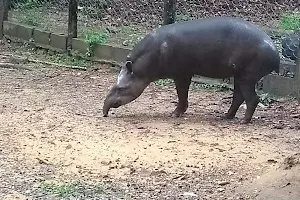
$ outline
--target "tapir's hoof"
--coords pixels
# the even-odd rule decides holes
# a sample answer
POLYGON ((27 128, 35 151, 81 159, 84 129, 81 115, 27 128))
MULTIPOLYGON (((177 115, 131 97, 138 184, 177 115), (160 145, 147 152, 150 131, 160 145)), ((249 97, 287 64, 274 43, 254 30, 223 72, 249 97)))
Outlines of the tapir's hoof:
POLYGON ((179 112, 175 110, 176 111, 173 111, 170 115, 170 117, 177 118, 182 117, 184 113, 183 112, 179 112))
POLYGON ((245 124, 245 125, 250 123, 251 121, 251 119, 242 119, 241 124, 245 124))
POLYGON ((231 120, 235 118, 235 116, 227 113, 225 115, 221 116, 222 119, 227 120, 231 120))

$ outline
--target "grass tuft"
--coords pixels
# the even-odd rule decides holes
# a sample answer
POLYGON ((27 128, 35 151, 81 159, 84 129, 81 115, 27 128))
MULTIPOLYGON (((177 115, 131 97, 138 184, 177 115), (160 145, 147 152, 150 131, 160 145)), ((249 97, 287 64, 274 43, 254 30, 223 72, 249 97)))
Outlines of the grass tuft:
POLYGON ((110 36, 109 32, 105 30, 102 30, 98 31, 88 31, 85 33, 84 34, 85 38, 91 45, 96 44, 104 44, 108 43, 110 36))
POLYGON ((280 28, 286 30, 295 30, 300 29, 300 13, 294 12, 290 12, 292 13, 286 13, 281 16, 280 21, 280 28))
POLYGON ((53 183, 44 183, 41 187, 42 190, 48 194, 52 194, 62 198, 73 197, 78 197, 83 196, 96 194, 100 195, 105 194, 106 187, 103 183, 93 184, 95 185, 88 184, 84 182, 78 181, 74 181, 76 182, 64 183, 57 183, 51 182, 53 183))

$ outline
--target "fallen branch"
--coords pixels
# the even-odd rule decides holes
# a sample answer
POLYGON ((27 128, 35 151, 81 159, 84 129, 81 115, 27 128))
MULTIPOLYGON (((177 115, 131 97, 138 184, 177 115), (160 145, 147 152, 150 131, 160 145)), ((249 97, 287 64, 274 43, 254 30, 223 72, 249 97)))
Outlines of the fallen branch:
POLYGON ((35 158, 38 160, 39 164, 51 165, 51 163, 44 159, 38 158, 39 157, 35 158))
POLYGON ((25 67, 23 67, 21 66, 16 64, 8 63, 0 63, 0 68, 15 69, 19 69, 17 70, 22 69, 31 71, 33 70, 25 67))
POLYGON ((86 70, 86 67, 75 66, 71 65, 60 64, 52 62, 39 60, 32 59, 28 59, 29 62, 39 63, 41 64, 50 65, 54 66, 67 68, 78 69, 86 70))
MULTIPOLYGON (((0 53, 0 55, 4 56, 13 57, 17 57, 25 59, 27 59, 28 62, 37 63, 48 65, 52 65, 52 66, 68 68, 75 69, 87 70, 87 68, 85 67, 76 66, 70 65, 60 64, 52 62, 47 61, 37 60, 29 58, 25 58, 21 56, 17 56, 12 54, 4 53, 0 53)), ((114 61, 99 59, 96 58, 92 59, 86 59, 86 60, 99 63, 102 64, 107 64, 118 67, 122 67, 122 64, 118 63, 114 61)))
MULTIPOLYGON (((71 68, 76 69, 74 68, 79 69, 87 70, 86 69, 85 67, 74 66, 70 65, 60 64, 52 62, 46 61, 38 60, 27 58, 28 62, 37 63, 48 65, 50 65, 60 67, 71 68)), ((11 54, 4 53, 0 53, 1 56, 14 57, 22 58, 26 59, 24 57, 20 56, 18 56, 11 54)), ((14 64, 10 64, 11 66, 14 64)), ((7 64, 9 64, 8 62, 7 64)), ((29 68, 28 70, 30 70, 29 68)))

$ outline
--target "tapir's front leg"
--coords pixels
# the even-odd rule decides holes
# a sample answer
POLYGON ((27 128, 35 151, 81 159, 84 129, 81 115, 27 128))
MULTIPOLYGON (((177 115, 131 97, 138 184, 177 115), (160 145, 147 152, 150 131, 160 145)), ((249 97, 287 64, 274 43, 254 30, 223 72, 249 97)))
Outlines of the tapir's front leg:
POLYGON ((176 117, 181 117, 186 111, 188 107, 188 95, 189 87, 191 83, 192 76, 181 76, 183 77, 174 78, 174 82, 175 82, 178 99, 179 100, 176 109, 172 112, 171 116, 176 117))

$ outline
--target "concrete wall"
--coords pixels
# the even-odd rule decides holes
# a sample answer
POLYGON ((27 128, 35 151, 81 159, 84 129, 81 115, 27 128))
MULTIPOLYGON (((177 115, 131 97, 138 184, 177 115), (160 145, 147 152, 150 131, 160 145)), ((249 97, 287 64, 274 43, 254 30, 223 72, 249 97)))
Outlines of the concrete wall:
POLYGON ((269 93, 274 94, 280 96, 298 96, 299 88, 300 88, 296 78, 290 78, 272 74, 265 77, 264 76, 263 83, 263 90, 269 93))
MULTIPOLYGON (((3 21, 3 28, 4 36, 11 39, 17 38, 43 48, 51 49, 59 51, 68 51, 67 47, 68 41, 67 35, 61 35, 37 29, 37 28, 16 23, 8 21, 3 21)), ((296 73, 295 78, 288 78, 276 75, 270 75, 265 77, 263 81, 263 91, 276 95, 283 96, 298 96, 300 99, 300 89, 299 66, 290 63, 282 62, 281 65, 281 69, 287 68, 291 71, 296 73)), ((131 49, 124 48, 107 45, 97 44, 93 46, 92 59, 99 60, 105 62, 114 63, 120 65, 124 62, 126 57, 131 49)), ((90 44, 83 39, 73 38, 71 42, 71 52, 75 52, 82 55, 85 55, 90 47, 90 44)), ((196 76, 193 80, 197 82, 203 82, 211 84, 220 84, 220 80, 215 80, 209 79, 202 77, 196 76)), ((232 78, 230 82, 232 84, 232 78)))
MULTIPOLYGON (((12 39, 16 39, 31 43, 39 47, 60 51, 67 51, 68 37, 67 35, 61 35, 38 29, 34 27, 16 23, 8 21, 3 21, 3 31, 6 38, 12 39)), ((93 48, 94 49, 92 53, 94 59, 101 60, 106 62, 110 62, 119 64, 123 63, 126 57, 130 51, 130 49, 117 47, 108 45, 95 44, 93 48)), ((85 41, 85 40, 77 38, 73 38, 71 42, 71 50, 84 56, 88 51, 90 44, 85 41)))

